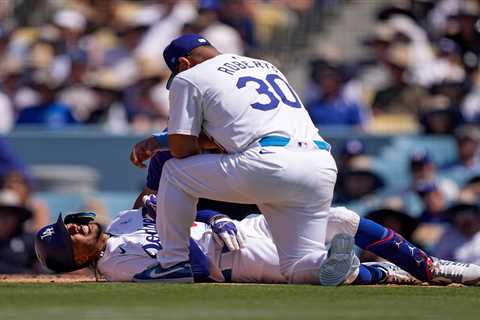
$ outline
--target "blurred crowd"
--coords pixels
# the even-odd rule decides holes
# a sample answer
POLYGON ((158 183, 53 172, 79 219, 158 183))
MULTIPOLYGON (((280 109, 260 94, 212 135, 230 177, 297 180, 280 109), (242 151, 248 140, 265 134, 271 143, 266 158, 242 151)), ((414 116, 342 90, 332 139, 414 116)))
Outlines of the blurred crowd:
MULTIPOLYGON (((381 157, 370 155, 363 141, 358 139, 348 140, 341 150, 337 159, 339 170, 334 198, 334 205, 344 205, 371 219, 397 231, 429 253, 442 258, 480 264, 480 130, 477 126, 465 125, 456 129, 454 136, 457 152, 455 160, 449 163, 438 164, 427 148, 413 148, 409 154, 396 153, 398 157, 407 157, 406 168, 400 168, 393 164, 385 164, 390 170, 396 171, 397 180, 406 180, 407 184, 388 181, 378 169, 378 161, 382 161, 381 157), (407 174, 406 179, 401 179, 401 174, 407 174)), ((363 257, 370 260, 374 257, 363 257)))
POLYGON ((315 4, 312 0, 253 1, 237 0, 163 0, 137 1, 109 0, 96 1, 90 0, 24 0, 20 1, 0 1, 0 114, 0 132, 7 132, 17 125, 40 125, 50 128, 60 128, 71 125, 88 124, 100 125, 112 132, 125 132, 131 128, 135 132, 146 132, 165 128, 168 111, 168 93, 165 88, 165 80, 169 73, 162 56, 163 50, 172 39, 183 33, 201 33, 222 52, 259 56, 278 28, 288 28, 297 21, 296 17, 308 10, 315 4), (20 15, 26 16, 23 22, 20 15))
POLYGON ((34 197, 32 190, 30 176, 25 165, 14 153, 9 145, 0 136, 0 274, 37 272, 40 271, 34 252, 34 232, 45 223, 49 223, 50 219, 49 213, 45 204, 34 197))
POLYGON ((480 125, 480 82, 479 71, 480 39, 480 0, 403 0, 391 2, 392 6, 386 7, 379 11, 372 31, 362 41, 362 45, 369 54, 366 58, 358 61, 347 61, 342 58, 342 53, 333 45, 326 44, 321 48, 320 56, 312 61, 310 79, 304 100, 314 121, 321 127, 331 125, 347 125, 366 130, 395 132, 402 131, 415 131, 430 134, 452 134, 458 126, 467 123, 480 125))
MULTIPOLYGON (((314 122, 322 129, 328 126, 349 126, 350 132, 412 132, 441 137, 448 134, 455 140, 456 154, 452 163, 439 163, 428 148, 417 148, 399 156, 407 158, 405 184, 389 181, 375 170, 380 159, 370 153, 364 139, 350 139, 342 146, 334 145, 339 172, 333 205, 345 205, 372 219, 398 231, 408 239, 438 257, 480 264, 480 0, 404 0, 379 11, 372 32, 362 40, 362 46, 369 55, 357 61, 346 61, 334 46, 325 44, 320 55, 311 61, 309 79, 302 99, 314 122)), ((54 129, 85 124, 99 125, 113 132, 149 132, 165 128, 168 112, 168 94, 164 85, 169 73, 162 59, 163 48, 177 35, 190 32, 201 33, 222 51, 260 57, 264 56, 266 47, 278 31, 298 23, 295 17, 306 15, 322 1, 268 0, 167 0, 133 1, 54 0, 26 1, 0 1, 0 133, 8 132, 18 125, 40 125, 54 129), (35 13, 30 15, 30 26, 16 18, 17 5, 27 1, 35 13)), ((0 136, 0 273, 39 272, 34 258, 32 233, 52 219, 47 205, 35 196, 32 180, 25 165, 0 136)), ((376 258, 365 254, 364 259, 376 258)))
MULTIPOLYGON (((457 153, 451 163, 439 163, 426 147, 410 148, 408 154, 396 153, 399 158, 408 158, 406 168, 400 168, 394 163, 381 164, 391 171, 398 170, 397 179, 408 183, 389 181, 377 169, 383 158, 369 154, 363 140, 349 139, 338 153, 337 161, 340 169, 335 192, 334 204, 354 208, 360 213, 397 231, 432 254, 444 258, 480 264, 480 74, 479 70, 480 48, 480 0, 410 1, 393 1, 378 12, 372 32, 362 40, 362 45, 370 55, 357 61, 348 61, 342 58, 342 54, 334 45, 326 44, 322 47, 319 57, 311 61, 311 73, 304 100, 312 119, 321 129, 330 126, 350 126, 356 132, 414 133, 442 137, 449 136, 454 138, 457 153)), ((365 259, 373 259, 366 254, 365 259)))

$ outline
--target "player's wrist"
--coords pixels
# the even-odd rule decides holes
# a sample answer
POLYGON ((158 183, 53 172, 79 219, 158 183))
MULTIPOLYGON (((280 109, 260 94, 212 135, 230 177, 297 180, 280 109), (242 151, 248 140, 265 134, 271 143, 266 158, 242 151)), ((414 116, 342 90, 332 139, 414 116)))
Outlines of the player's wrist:
POLYGON ((164 151, 169 150, 168 139, 168 133, 167 131, 163 131, 163 132, 151 134, 153 139, 151 139, 155 144, 156 149, 158 149, 154 151, 164 151))
POLYGON ((209 219, 209 223, 212 227, 218 220, 223 219, 228 219, 230 218, 226 215, 222 214, 218 214, 213 216, 209 219))

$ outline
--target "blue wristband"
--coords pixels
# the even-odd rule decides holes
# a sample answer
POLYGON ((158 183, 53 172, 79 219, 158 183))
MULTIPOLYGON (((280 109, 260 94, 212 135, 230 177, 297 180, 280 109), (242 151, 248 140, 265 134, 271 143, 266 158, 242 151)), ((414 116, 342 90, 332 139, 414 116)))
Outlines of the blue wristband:
POLYGON ((208 224, 210 224, 212 218, 216 216, 222 215, 222 214, 216 211, 212 210, 198 210, 196 216, 195 221, 202 222, 208 224))
POLYGON ((155 133, 152 135, 157 143, 158 143, 160 148, 159 151, 167 151, 169 150, 168 141, 168 132, 166 131, 164 131, 160 133, 155 133))

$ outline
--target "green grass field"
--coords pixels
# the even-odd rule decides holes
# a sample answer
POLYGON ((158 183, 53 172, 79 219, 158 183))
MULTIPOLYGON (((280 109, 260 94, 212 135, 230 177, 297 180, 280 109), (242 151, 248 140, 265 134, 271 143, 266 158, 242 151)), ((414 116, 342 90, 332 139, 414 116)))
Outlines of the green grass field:
POLYGON ((313 286, 261 285, 221 285, 207 284, 185 285, 168 285, 101 283, 50 284, 0 283, 0 320, 31 319, 166 319, 411 319, 480 319, 480 287, 348 287, 330 288, 313 286))

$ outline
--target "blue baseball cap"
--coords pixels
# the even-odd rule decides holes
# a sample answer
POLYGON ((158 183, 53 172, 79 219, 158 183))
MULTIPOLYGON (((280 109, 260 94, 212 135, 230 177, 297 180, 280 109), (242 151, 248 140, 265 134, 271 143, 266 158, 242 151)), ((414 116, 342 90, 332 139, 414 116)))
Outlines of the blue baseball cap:
POLYGON ((410 163, 412 167, 415 166, 421 166, 427 164, 432 163, 432 158, 428 151, 421 149, 417 150, 416 150, 411 154, 410 159, 410 163))
POLYGON ((169 89, 173 79, 177 73, 176 69, 178 58, 188 56, 191 52, 194 49, 201 46, 211 46, 208 40, 197 34, 187 34, 179 37, 173 40, 164 50, 163 55, 165 61, 168 67, 172 72, 170 77, 167 82, 167 89, 169 89))
POLYGON ((37 232, 35 239, 35 249, 37 257, 41 264, 56 272, 65 272, 74 271, 77 267, 74 260, 73 249, 73 245, 68 231, 63 221, 62 215, 60 214, 57 219, 56 223, 45 226, 37 232))
MULTIPOLYGON (((71 272, 86 267, 88 263, 80 266, 76 264, 74 259, 73 244, 61 213, 59 215, 56 222, 42 228, 36 233, 35 242, 35 249, 37 257, 41 264, 56 272, 71 272)), ((65 219, 67 223, 78 221, 82 221, 82 223, 87 223, 95 218, 95 213, 89 212, 76 212, 67 215, 65 219)))
POLYGON ((207 10, 216 11, 220 10, 221 6, 221 4, 219 0, 199 0, 198 5, 198 9, 201 10, 207 10))

